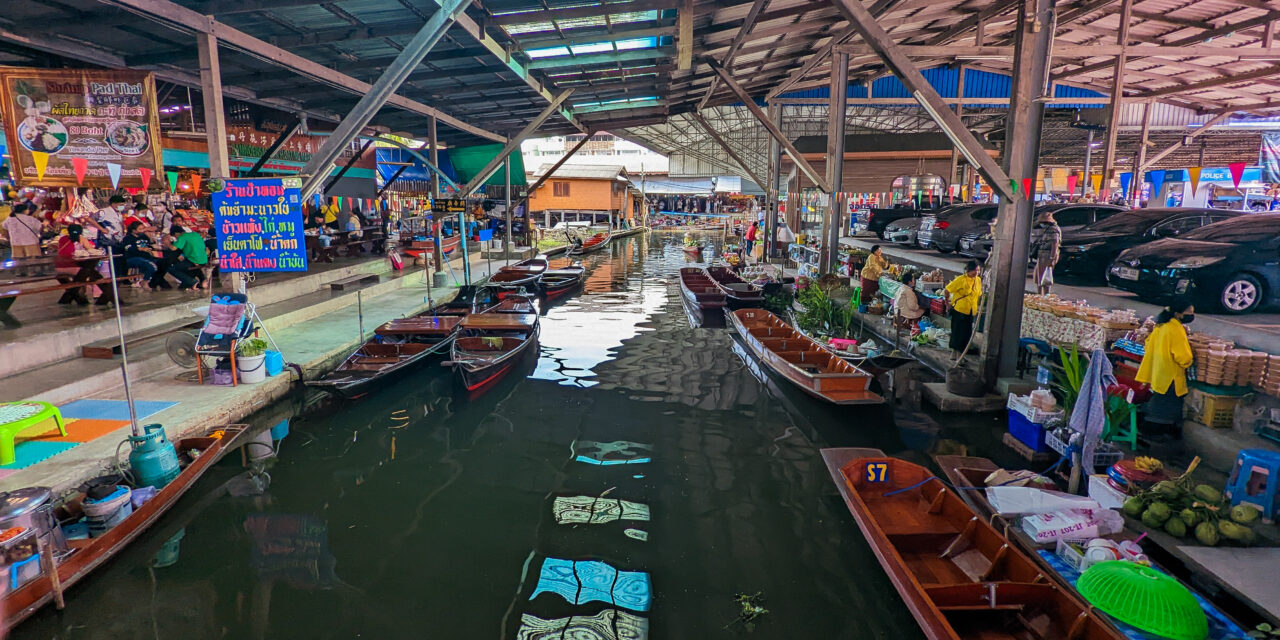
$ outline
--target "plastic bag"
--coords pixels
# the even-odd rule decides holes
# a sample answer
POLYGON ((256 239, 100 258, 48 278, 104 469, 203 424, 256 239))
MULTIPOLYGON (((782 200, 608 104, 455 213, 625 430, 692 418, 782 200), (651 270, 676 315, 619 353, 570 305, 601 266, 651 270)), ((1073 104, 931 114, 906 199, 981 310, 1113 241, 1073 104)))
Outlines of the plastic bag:
POLYGON ((1101 505, 1093 499, 1059 492, 1027 487, 1011 486, 995 486, 986 488, 986 496, 999 515, 1017 515, 1054 513, 1072 510, 1102 510, 1101 505))
POLYGON ((1054 285, 1053 268, 1054 267, 1050 266, 1045 268, 1041 276, 1040 282, 1037 284, 1044 285, 1054 285))
POLYGON ((1031 515, 1024 517, 1022 523, 1023 530, 1038 544, 1052 543, 1060 538, 1075 539, 1087 539, 1114 534, 1123 530, 1124 524, 1123 516, 1119 512, 1107 509, 1087 510, 1081 509, 1062 512, 1031 515))

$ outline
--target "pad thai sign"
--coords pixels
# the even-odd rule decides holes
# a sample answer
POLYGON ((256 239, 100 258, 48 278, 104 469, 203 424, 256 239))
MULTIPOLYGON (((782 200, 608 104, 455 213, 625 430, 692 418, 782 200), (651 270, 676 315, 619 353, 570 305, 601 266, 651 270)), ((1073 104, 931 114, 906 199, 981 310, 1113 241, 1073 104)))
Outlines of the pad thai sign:
POLYGON ((220 272, 307 271, 307 261, 300 193, 301 178, 280 178, 230 179, 212 193, 214 225, 218 239, 218 258, 220 272))
POLYGON ((151 179, 163 175, 155 85, 152 73, 104 70, 54 70, 0 67, 0 108, 15 180, 24 185, 53 187, 140 188, 163 186, 151 179))

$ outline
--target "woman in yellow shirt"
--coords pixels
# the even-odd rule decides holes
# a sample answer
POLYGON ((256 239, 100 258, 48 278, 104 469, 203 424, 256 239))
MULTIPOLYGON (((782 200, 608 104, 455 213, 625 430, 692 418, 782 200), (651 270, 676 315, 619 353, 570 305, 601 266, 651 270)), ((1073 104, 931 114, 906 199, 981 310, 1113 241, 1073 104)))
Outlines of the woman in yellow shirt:
POLYGON ((958 358, 965 349, 971 338, 982 292, 982 284, 977 261, 969 260, 965 267, 965 272, 954 279, 945 287, 944 291, 950 306, 951 332, 949 345, 954 357, 958 358))
POLYGON ((874 245, 860 274, 862 291, 861 300, 863 304, 870 303, 879 291, 879 279, 882 274, 889 266, 888 260, 884 257, 882 248, 878 245, 874 245))
POLYGON ((1194 306, 1188 302, 1182 301, 1167 306, 1156 318, 1156 325, 1145 342, 1144 354, 1135 381, 1147 383, 1154 394, 1146 406, 1145 419, 1147 423, 1164 426, 1167 430, 1175 433, 1182 416, 1182 397, 1187 394, 1186 371, 1193 363, 1193 352, 1189 343, 1185 326, 1194 320, 1194 306))

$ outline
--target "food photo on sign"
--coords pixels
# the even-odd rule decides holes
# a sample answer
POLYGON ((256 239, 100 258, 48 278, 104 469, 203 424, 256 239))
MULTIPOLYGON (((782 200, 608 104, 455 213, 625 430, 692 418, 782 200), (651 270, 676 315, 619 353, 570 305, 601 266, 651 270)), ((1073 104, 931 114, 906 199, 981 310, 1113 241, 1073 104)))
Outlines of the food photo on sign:
POLYGON ((307 271, 308 266, 300 198, 301 179, 296 177, 210 180, 215 229, 218 239, 219 269, 223 272, 307 271))

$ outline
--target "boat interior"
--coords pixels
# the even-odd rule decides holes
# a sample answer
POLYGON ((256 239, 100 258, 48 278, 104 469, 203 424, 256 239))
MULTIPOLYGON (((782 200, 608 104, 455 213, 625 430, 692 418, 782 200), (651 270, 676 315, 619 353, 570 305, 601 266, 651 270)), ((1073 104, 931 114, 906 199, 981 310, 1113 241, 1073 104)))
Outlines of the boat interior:
POLYGON ((458 315, 445 315, 441 316, 427 316, 404 318, 391 321, 375 329, 375 335, 385 338, 384 342, 397 341, 432 342, 451 335, 462 321, 462 317, 458 315))
POLYGON ((496 332, 500 334, 495 336, 495 332, 487 332, 482 336, 466 336, 458 338, 454 348, 456 353, 490 357, 494 355, 511 352, 519 348, 528 338, 527 333, 513 332, 496 332))
POLYGON ((889 457, 853 459, 840 470, 854 496, 855 508, 862 510, 872 526, 863 529, 884 564, 898 567, 886 567, 899 588, 918 589, 956 637, 989 640, 1099 640, 1119 637, 1117 633, 1093 614, 1079 600, 1055 586, 1034 561, 1015 549, 997 530, 977 516, 962 499, 921 466, 889 457))
POLYGON ((760 310, 739 310, 736 314, 752 337, 759 341, 764 348, 810 375, 831 374, 867 374, 830 351, 823 348, 774 315, 760 310))
POLYGON ((684 268, 680 270, 683 286, 696 295, 700 300, 708 296, 723 296, 715 282, 706 274, 705 270, 696 268, 684 268))
POLYGON ((433 344, 418 342, 406 342, 402 343, 367 343, 344 362, 337 370, 342 371, 378 371, 399 363, 405 359, 419 354, 432 348, 433 344))

